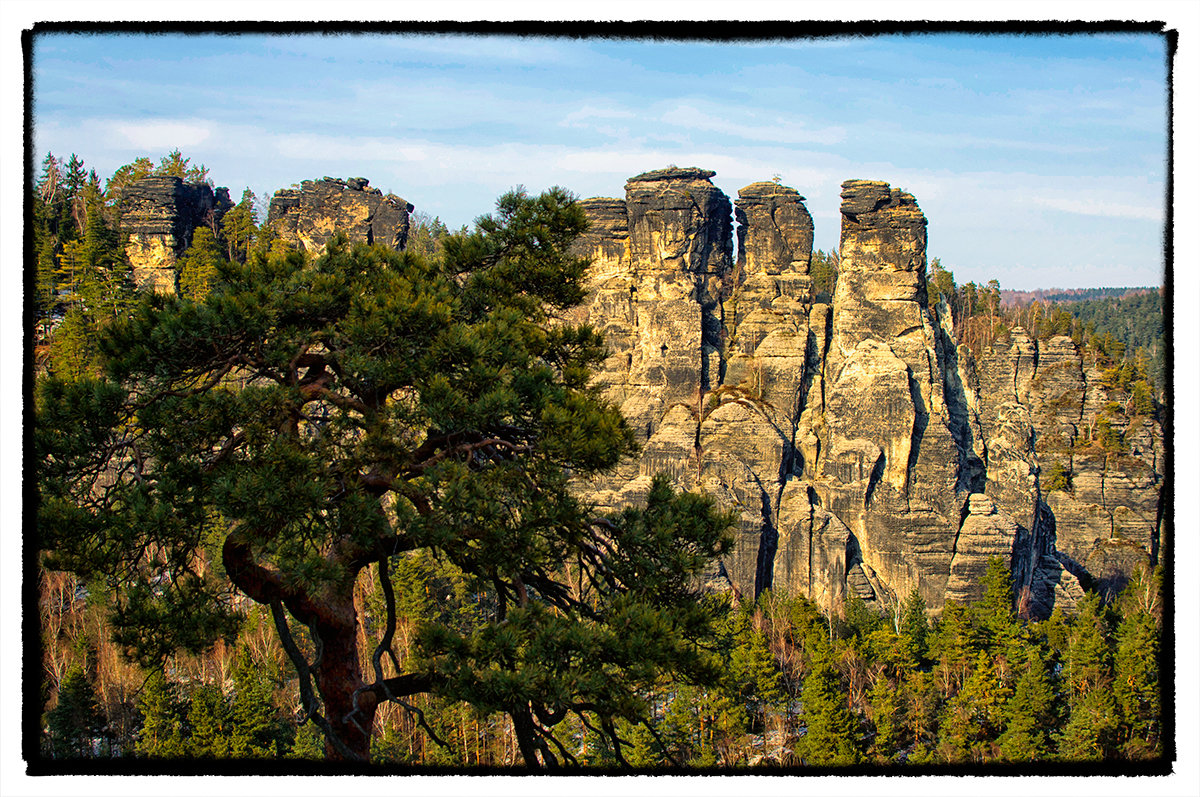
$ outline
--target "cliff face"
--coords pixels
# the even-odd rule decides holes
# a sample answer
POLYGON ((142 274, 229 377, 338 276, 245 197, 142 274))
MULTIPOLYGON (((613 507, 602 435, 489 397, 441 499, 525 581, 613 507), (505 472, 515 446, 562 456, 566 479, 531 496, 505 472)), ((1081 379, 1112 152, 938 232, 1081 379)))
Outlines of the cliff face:
MULTIPOLYGON (((916 588, 934 612, 948 600, 973 600, 991 556, 1010 563, 1023 610, 1041 617, 1081 596, 1081 582, 1117 590, 1134 567, 1160 555, 1164 461, 1163 431, 1153 418, 1126 413, 1127 399, 1067 336, 1038 342, 1018 327, 977 353, 956 345, 949 309, 929 304, 926 282, 926 220, 913 196, 874 180, 843 183, 839 277, 830 304, 815 302, 809 273, 814 223, 796 189, 761 181, 741 189, 734 203, 711 183, 709 170, 671 167, 628 179, 624 197, 583 200, 592 226, 576 244, 576 253, 592 258, 589 298, 569 319, 589 322, 604 334, 610 351, 593 382, 620 407, 642 439, 641 457, 581 488, 602 508, 641 502, 653 474, 665 470, 680 488, 706 490, 740 517, 735 551, 710 575, 748 597, 770 587, 804 594, 833 609, 853 593, 870 605, 889 610, 916 588)), ((369 187, 366 179, 325 179, 275 193, 267 221, 284 240, 310 252, 323 248, 336 229, 359 241, 404 248, 412 204, 369 187)), ((139 285, 173 292, 175 258, 185 250, 197 225, 218 220, 230 204, 226 190, 185 185, 176 178, 147 178, 125 189, 123 223, 139 285)))
POLYGON ((853 592, 873 606, 892 607, 916 588, 935 612, 948 600, 974 600, 989 558, 999 555, 1010 564, 1025 610, 1040 615, 1081 595, 1080 578, 1115 589, 1136 564, 1159 556, 1162 431, 1151 417, 1111 421, 1127 445, 1119 454, 1088 442, 1113 398, 1068 337, 1036 342, 1017 329, 976 358, 956 345, 948 309, 929 306, 926 285, 926 221, 914 197, 880 182, 853 180, 843 184, 839 279, 831 305, 813 303, 809 272, 813 225, 799 192, 773 183, 755 183, 741 190, 735 205, 739 255, 734 263, 729 199, 711 184, 709 170, 672 168, 639 175, 626 183, 626 198, 585 200, 593 225, 577 249, 594 259, 590 300, 576 315, 606 333, 611 354, 595 381, 625 412, 644 439, 640 460, 586 487, 592 500, 612 508, 640 498, 654 472, 667 471, 681 488, 706 490, 741 514, 736 549, 720 569, 738 593, 751 596, 769 587, 798 591, 832 608, 853 592), (1045 486, 1043 476, 1051 467, 1070 476, 1045 486))
POLYGON ((222 216, 232 205, 226 188, 213 189, 204 184, 189 184, 176 177, 147 177, 133 182, 122 190, 120 199, 122 211, 121 226, 128 235, 126 254, 133 268, 134 279, 139 288, 174 294, 176 287, 176 261, 190 245, 194 230, 202 225, 218 226, 222 216))
POLYGON ((399 250, 405 247, 409 228, 409 216, 414 206, 391 194, 384 195, 379 189, 370 187, 366 178, 337 179, 326 177, 321 180, 304 181, 299 189, 281 189, 274 194, 269 206, 267 222, 283 240, 305 251, 316 252, 325 246, 335 231, 345 232, 352 242, 378 243, 399 250))

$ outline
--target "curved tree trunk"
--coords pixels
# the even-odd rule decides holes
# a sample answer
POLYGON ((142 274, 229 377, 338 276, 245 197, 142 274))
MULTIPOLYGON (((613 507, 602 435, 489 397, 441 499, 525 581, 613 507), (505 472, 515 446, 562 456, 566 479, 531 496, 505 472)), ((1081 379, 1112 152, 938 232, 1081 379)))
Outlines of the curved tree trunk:
MULTIPOLYGON (((324 616, 313 626, 322 644, 321 659, 316 669, 315 680, 324 704, 324 713, 332 731, 351 753, 363 761, 369 761, 371 734, 377 706, 377 696, 371 691, 359 692, 355 707, 355 691, 365 685, 361 668, 357 637, 357 618, 351 590, 350 594, 329 607, 324 616)), ((325 752, 327 760, 348 760, 331 740, 326 739, 325 752)))

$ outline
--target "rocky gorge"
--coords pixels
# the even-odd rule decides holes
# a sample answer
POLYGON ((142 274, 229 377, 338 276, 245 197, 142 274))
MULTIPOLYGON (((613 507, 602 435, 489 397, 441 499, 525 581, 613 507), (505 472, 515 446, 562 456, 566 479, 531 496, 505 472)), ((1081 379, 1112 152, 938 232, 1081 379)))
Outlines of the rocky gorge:
MULTIPOLYGON (((1118 587, 1138 563, 1158 561, 1163 536, 1165 453, 1162 429, 1154 416, 1112 412, 1125 399, 1069 336, 1034 339, 1018 326, 976 351, 958 343, 949 307, 931 301, 926 278, 926 219, 913 195, 878 181, 848 180, 842 187, 839 276, 832 297, 813 291, 813 221, 799 192, 775 182, 752 182, 732 200, 711 182, 712 170, 670 167, 631 177, 623 197, 582 200, 591 225, 574 250, 592 260, 588 298, 567 320, 588 323, 603 333, 610 350, 593 383, 621 408, 642 443, 639 457, 579 488, 598 507, 611 510, 641 500, 655 473, 667 472, 679 488, 703 490, 737 511, 740 519, 735 549, 712 573, 713 581, 749 598, 771 588, 807 595, 824 608, 837 608, 852 594, 881 611, 892 612, 915 589, 935 614, 949 601, 979 598, 981 577, 991 557, 1000 556, 1011 567, 1021 609, 1031 617, 1073 605, 1085 586, 1118 587), (1094 442, 1100 421, 1117 429, 1126 445, 1116 452, 1094 442)), ((280 239, 307 251, 318 251, 338 229, 354 240, 405 248, 413 205, 357 179, 327 178, 276 192, 266 221, 280 239)), ((144 286, 169 291, 172 265, 195 227, 229 205, 223 189, 192 197, 183 185, 135 183, 135 210, 124 218, 135 275, 144 286)))

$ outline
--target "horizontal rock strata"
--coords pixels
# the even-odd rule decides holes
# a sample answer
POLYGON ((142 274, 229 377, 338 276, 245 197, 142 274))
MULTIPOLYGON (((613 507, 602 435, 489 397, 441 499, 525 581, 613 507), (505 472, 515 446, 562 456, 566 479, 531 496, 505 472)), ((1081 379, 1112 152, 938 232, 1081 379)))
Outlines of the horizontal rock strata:
POLYGON ((1088 448, 1088 429, 1112 401, 1069 337, 1034 340, 1018 327, 976 356, 956 343, 948 307, 930 307, 926 282, 926 220, 913 196, 879 181, 851 180, 843 184, 839 279, 830 304, 814 303, 809 272, 814 226, 799 191, 768 181, 745 186, 733 204, 711 183, 710 170, 671 167, 627 180, 625 199, 599 198, 582 202, 593 225, 575 248, 593 259, 589 300, 573 317, 603 330, 611 351, 594 382, 622 408, 644 440, 640 460, 586 486, 590 497, 603 507, 638 501, 654 472, 668 472, 680 488, 705 490, 739 512, 736 548, 720 568, 737 594, 752 596, 768 588, 796 591, 836 610, 851 594, 888 611, 915 589, 936 614, 947 601, 975 600, 989 560, 997 556, 1012 568, 1021 610, 1044 617, 1056 605, 1071 606, 1088 584, 1116 590, 1137 564, 1158 559, 1163 446, 1160 425, 1151 417, 1115 422, 1128 448, 1121 454, 1088 448), (1070 474, 1070 482, 1043 483, 1052 465, 1070 474), (733 259, 731 211, 736 220, 737 260, 733 259))
POLYGON ((223 214, 232 207, 227 188, 214 189, 208 185, 186 183, 178 177, 163 176, 138 179, 121 189, 118 199, 121 210, 121 229, 127 235, 126 254, 132 266, 134 281, 140 289, 174 293, 176 289, 176 262, 189 246, 195 229, 203 225, 218 229, 223 214))
POLYGON ((299 189, 283 189, 276 192, 269 205, 267 222, 281 239, 304 251, 315 252, 321 251, 335 232, 344 232, 351 242, 376 243, 400 250, 406 245, 409 227, 409 215, 414 209, 411 204, 392 194, 383 194, 379 189, 371 187, 365 178, 339 179, 327 177, 320 180, 308 180, 301 183, 299 189))

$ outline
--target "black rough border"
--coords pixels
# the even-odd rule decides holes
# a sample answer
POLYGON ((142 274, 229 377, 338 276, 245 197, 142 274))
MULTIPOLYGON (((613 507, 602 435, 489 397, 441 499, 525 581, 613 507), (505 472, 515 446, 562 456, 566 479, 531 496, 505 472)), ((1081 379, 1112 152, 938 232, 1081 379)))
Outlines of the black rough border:
POLYGON ((1163 756, 1147 762, 1051 763, 1004 765, 921 765, 820 768, 783 767, 748 770, 589 770, 534 774, 520 769, 376 766, 297 761, 152 761, 136 759, 72 760, 42 758, 40 747, 41 636, 37 579, 36 486, 30 479, 37 465, 29 443, 33 412, 34 360, 30 331, 37 271, 23 267, 22 478, 22 753, 29 776, 78 775, 255 775, 271 776, 385 775, 528 776, 540 774, 583 777, 640 775, 785 776, 1164 776, 1172 774, 1176 760, 1175 625, 1175 487, 1174 412, 1176 407, 1174 325, 1174 65, 1179 33, 1162 22, 1113 20, 1097 21, 719 21, 433 21, 413 22, 297 21, 199 22, 193 21, 39 22, 21 33, 24 74, 24 263, 34 262, 31 195, 34 177, 32 154, 33 80, 32 57, 38 34, 247 35, 445 34, 627 40, 736 42, 949 34, 1052 36, 1102 34, 1158 34, 1166 38, 1168 89, 1163 299, 1167 393, 1172 397, 1162 424, 1166 463, 1161 493, 1160 553, 1164 572, 1164 624, 1159 666, 1162 687, 1163 756))

